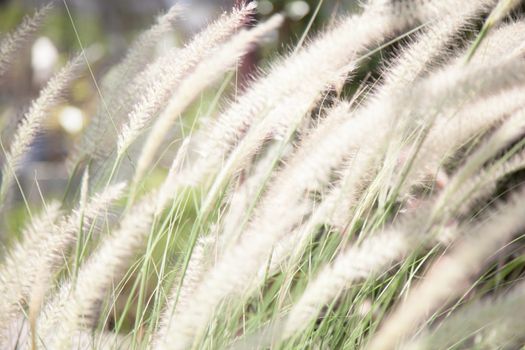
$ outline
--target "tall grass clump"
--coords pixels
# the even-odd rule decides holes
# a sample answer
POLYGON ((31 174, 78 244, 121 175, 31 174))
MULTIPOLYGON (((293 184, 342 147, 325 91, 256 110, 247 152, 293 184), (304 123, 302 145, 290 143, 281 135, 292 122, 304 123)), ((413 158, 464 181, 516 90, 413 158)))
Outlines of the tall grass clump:
MULTIPOLYGON (((368 0, 348 14, 343 7, 319 33, 303 32, 296 47, 273 57, 240 87, 232 81, 244 56, 266 43, 287 19, 282 13, 257 21, 256 2, 241 3, 218 17, 182 46, 156 53, 154 48, 161 39, 172 34, 177 21, 190 9, 176 5, 159 16, 151 28, 139 35, 125 56, 101 78, 83 50, 52 77, 29 106, 11 136, 2 129, 0 207, 3 250, 0 268, 0 348, 19 349, 274 349, 517 349, 525 344, 525 291, 522 280, 525 269, 525 190, 521 186, 525 168, 525 25, 517 0, 368 0), (19 180, 39 135, 46 132, 46 124, 77 79, 91 79, 97 89, 96 108, 87 127, 62 160, 69 175, 60 193, 43 192, 36 177, 30 183, 19 180), (39 189, 40 201, 27 196, 29 184, 39 189)), ((0 41, 0 79, 4 75, 52 8, 48 4, 0 41)))

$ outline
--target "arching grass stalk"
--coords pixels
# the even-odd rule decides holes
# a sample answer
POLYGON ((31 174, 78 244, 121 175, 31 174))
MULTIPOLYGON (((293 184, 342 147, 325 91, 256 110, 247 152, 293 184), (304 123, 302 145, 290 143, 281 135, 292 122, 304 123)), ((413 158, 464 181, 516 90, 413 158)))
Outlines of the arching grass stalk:
POLYGON ((482 42, 486 37, 492 28, 498 24, 511 10, 521 2, 521 0, 500 0, 498 4, 492 11, 489 16, 484 23, 474 42, 471 46, 466 56, 465 60, 465 64, 468 64, 469 62, 475 54, 482 42))

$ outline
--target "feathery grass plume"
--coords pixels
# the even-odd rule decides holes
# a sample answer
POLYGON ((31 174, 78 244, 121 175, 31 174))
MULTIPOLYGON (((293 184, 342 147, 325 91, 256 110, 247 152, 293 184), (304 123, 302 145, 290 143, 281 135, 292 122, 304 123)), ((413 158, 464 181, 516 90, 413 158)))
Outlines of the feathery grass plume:
MULTIPOLYGON (((38 278, 41 285, 48 286, 59 267, 61 267, 67 259, 68 251, 73 247, 77 240, 79 230, 89 232, 94 222, 104 211, 108 209, 112 202, 121 197, 124 189, 124 184, 115 184, 92 196, 88 202, 80 209, 75 210, 67 217, 62 218, 53 226, 48 225, 41 230, 38 241, 34 241, 35 249, 38 249, 38 254, 33 254, 31 258, 23 262, 17 262, 21 266, 27 266, 27 272, 21 281, 26 281, 34 288, 38 278)), ((47 322, 39 322, 38 323, 41 328, 45 330, 48 325, 47 322)))
POLYGON ((8 71, 11 64, 14 59, 17 52, 24 47, 24 46, 36 32, 39 29, 46 17, 54 6, 54 2, 49 2, 34 13, 32 16, 24 18, 22 23, 16 28, 14 32, 5 35, 0 42, 0 79, 8 71))
POLYGON ((402 195, 407 193, 410 187, 423 182, 430 178, 434 178, 442 166, 457 153, 459 149, 463 147, 488 131, 511 114, 515 113, 525 106, 524 88, 519 86, 482 99, 475 100, 471 103, 467 103, 460 110, 449 113, 438 119, 430 130, 426 139, 421 146, 420 150, 414 160, 401 191, 402 195))
POLYGON ((175 281, 172 287, 162 316, 161 317, 158 329, 155 338, 159 341, 165 337, 177 325, 173 325, 171 321, 174 314, 179 314, 184 312, 198 286, 201 282, 211 260, 209 256, 211 249, 215 242, 215 237, 209 236, 204 236, 199 238, 195 246, 182 281, 175 281))
MULTIPOLYGON (((502 24, 493 30, 491 32, 481 44, 475 56, 469 61, 468 65, 483 64, 493 60, 498 60, 509 56, 523 54, 523 45, 525 33, 525 21, 521 20, 517 20, 506 24, 502 24)), ((458 57, 456 61, 452 64, 459 64, 463 63, 464 57, 458 57)))
POLYGON ((492 28, 496 25, 515 7, 522 1, 520 0, 500 0, 495 8, 491 12, 480 31, 477 37, 466 56, 466 62, 468 63, 476 53, 480 45, 487 35, 492 28))
MULTIPOLYGON (((293 269, 303 255, 306 247, 312 238, 316 228, 323 224, 327 223, 339 228, 343 231, 344 227, 334 225, 335 220, 333 218, 335 210, 339 205, 343 206, 349 210, 357 200, 358 186, 347 192, 348 197, 342 198, 343 188, 349 185, 356 185, 357 181, 350 184, 344 184, 340 182, 330 189, 319 204, 313 210, 311 215, 305 223, 301 225, 287 236, 276 244, 272 252, 271 259, 269 267, 259 271, 261 278, 265 273, 273 274, 284 265, 289 269, 293 269), (287 258, 291 259, 284 264, 287 258)), ((292 278, 292 274, 287 275, 292 278)))
POLYGON ((159 193, 157 197, 156 210, 155 215, 160 215, 165 208, 173 198, 178 190, 180 189, 181 183, 179 178, 179 174, 186 161, 186 159, 190 142, 190 138, 186 138, 182 143, 179 148, 175 157, 173 160, 167 176, 162 185, 162 189, 159 193))
POLYGON ((8 152, 5 156, 5 162, 2 168, 2 182, 0 188, 0 205, 5 205, 7 194, 16 176, 16 172, 20 166, 22 159, 28 151, 35 137, 40 130, 47 116, 55 105, 56 106, 65 90, 78 75, 83 64, 83 56, 77 56, 58 72, 46 85, 40 93, 39 97, 33 101, 29 109, 23 118, 15 133, 8 152))
MULTIPOLYGON (((477 99, 470 102, 466 101, 459 110, 444 111, 435 121, 413 162, 401 192, 406 193, 409 187, 435 175, 441 165, 449 159, 463 146, 488 130, 501 120, 525 105, 522 92, 523 87, 518 87, 488 96, 484 99, 477 99)), ((470 61, 469 65, 485 65, 490 62, 494 62, 516 55, 513 51, 525 37, 525 22, 516 22, 502 27, 492 33, 481 45, 477 55, 470 61)), ((460 55, 454 64, 462 64, 464 55, 460 55)))
MULTIPOLYGON (((91 128, 92 134, 86 133, 84 140, 95 142, 94 141, 98 132, 103 131, 105 127, 112 127, 113 132, 113 137, 119 131, 114 128, 119 127, 130 106, 134 106, 134 100, 142 95, 137 90, 140 88, 144 89, 146 83, 144 78, 152 64, 149 64, 154 57, 155 48, 161 39, 171 31, 176 20, 180 17, 183 7, 179 4, 175 4, 164 14, 157 18, 156 24, 141 34, 133 43, 127 54, 121 62, 110 71, 103 81, 102 85, 103 91, 110 95, 104 97, 112 104, 104 103, 104 108, 110 108, 110 110, 100 110, 95 119, 94 128, 91 128), (130 96, 133 91, 136 95, 130 96), (108 124, 111 121, 113 125, 108 124)), ((159 77, 151 77, 152 80, 159 77)))
POLYGON ((471 277, 478 273, 480 268, 497 253, 499 249, 517 233, 525 228, 525 221, 521 215, 525 201, 525 195, 521 189, 517 194, 513 195, 511 199, 489 215, 489 219, 473 227, 460 229, 464 232, 470 232, 470 235, 458 243, 451 253, 443 256, 434 263, 421 283, 411 290, 406 298, 386 320, 384 324, 372 338, 366 348, 371 349, 395 349, 413 330, 433 312, 465 291, 469 286, 471 277))
POLYGON ((53 247, 55 263, 57 263, 64 258, 65 254, 72 244, 76 243, 78 237, 77 232, 80 230, 88 232, 92 230, 92 226, 96 219, 110 209, 110 205, 122 197, 125 187, 125 183, 118 183, 109 186, 91 196, 87 202, 83 203, 81 202, 78 208, 74 210, 69 216, 60 222, 54 237, 51 237, 53 247))
POLYGON ((24 230, 22 234, 22 241, 15 244, 8 253, 7 256, 0 266, 0 290, 2 297, 0 304, 0 343, 5 345, 6 339, 6 327, 18 317, 23 314, 23 304, 29 301, 32 289, 38 277, 37 272, 41 263, 40 258, 44 255, 43 250, 50 230, 55 224, 61 213, 58 203, 52 203, 43 209, 43 212, 31 222, 24 230))
POLYGON ((463 198, 463 201, 455 201, 461 203, 456 215, 464 216, 471 214, 476 205, 488 200, 491 195, 495 193, 498 181, 512 174, 525 168, 525 156, 523 150, 507 159, 506 155, 503 159, 499 159, 483 169, 477 174, 464 183, 459 191, 458 198, 463 198))
POLYGON ((450 13, 455 10, 459 12, 466 8, 475 4, 484 4, 492 6, 497 1, 491 0, 487 1, 481 0, 470 0, 459 3, 453 0, 444 0, 440 1, 430 0, 426 0, 422 1, 418 0, 371 0, 367 6, 372 7, 379 13, 387 13, 396 16, 403 16, 407 18, 404 20, 411 20, 414 22, 423 22, 439 18, 439 16, 445 13, 450 13))
MULTIPOLYGON (((75 340, 75 344, 71 349, 98 349, 102 350, 123 349, 127 349, 131 348, 131 343, 127 337, 108 331, 98 331, 94 332, 89 332, 80 333, 75 340)), ((33 344, 28 341, 29 335, 28 322, 24 319, 18 319, 17 324, 13 325, 11 342, 4 346, 7 349, 22 349, 26 350, 42 348, 46 348, 46 344, 42 344, 41 339, 37 339, 37 344, 34 348, 33 344), (43 345, 39 346, 38 347, 38 342, 43 345)))
MULTIPOLYGON (((305 116, 315 107, 315 103, 318 97, 320 97, 318 89, 313 89, 298 95, 294 94, 286 98, 277 106, 271 110, 265 118, 259 124, 257 128, 250 129, 246 135, 232 151, 229 155, 213 182, 207 194, 202 207, 202 212, 208 212, 216 201, 219 193, 237 171, 245 167, 250 158, 255 156, 269 136, 277 140, 278 147, 271 149, 272 154, 269 155, 274 161, 278 159, 283 148, 287 143, 291 141, 295 133, 304 122, 305 116)), ((190 180, 195 181, 194 176, 190 180)))
POLYGON ((321 270, 315 279, 310 282, 298 301, 292 308, 279 335, 286 339, 307 327, 317 316, 321 308, 333 301, 346 289, 350 287, 355 283, 379 276, 387 272, 407 256, 423 246, 429 246, 440 240, 449 240, 451 236, 451 227, 446 228, 432 239, 428 233, 419 231, 421 223, 424 219, 426 210, 421 213, 413 212, 405 217, 403 224, 397 224, 365 239, 359 244, 355 244, 338 255, 332 264, 321 270))
POLYGON ((454 313, 446 318, 434 327, 428 330, 406 345, 408 350, 425 349, 434 350, 456 347, 462 345, 467 346, 473 341, 478 349, 493 349, 502 347, 507 348, 519 348, 518 343, 523 341, 522 325, 524 321, 523 313, 516 310, 522 310, 525 305, 525 290, 522 282, 509 292, 495 298, 491 298, 473 303, 460 308, 454 313), (471 339, 474 337, 482 339, 471 339))
POLYGON ((140 73, 151 60, 155 48, 161 39, 171 32, 176 21, 180 16, 183 8, 180 4, 175 4, 165 13, 157 17, 156 22, 153 26, 138 36, 132 44, 123 60, 113 68, 104 79, 102 86, 103 91, 110 95, 105 97, 113 100, 117 100, 121 97, 114 95, 122 93, 119 90, 131 82, 136 75, 140 73))
MULTIPOLYGON (((248 19, 254 8, 255 4, 251 3, 234 9, 230 14, 224 14, 206 28, 194 38, 182 49, 174 48, 151 64, 132 81, 130 86, 124 93, 121 109, 126 111, 125 106, 129 105, 133 106, 127 117, 128 121, 123 126, 118 137, 118 153, 122 154, 152 120, 155 115, 166 103, 182 79, 201 61, 216 49, 218 45, 240 28, 248 19)), ((90 152, 97 154, 96 150, 90 152)), ((101 149, 98 145, 92 145, 101 149)))
POLYGON ((70 293, 63 302, 63 307, 56 326, 59 333, 52 342, 57 349, 70 349, 74 343, 77 336, 85 330, 89 330, 96 326, 99 318, 99 311, 103 301, 112 285, 117 282, 119 277, 127 271, 130 261, 136 254, 138 249, 144 245, 144 240, 150 232, 156 208, 156 193, 154 191, 132 208, 121 222, 119 229, 103 240, 102 244, 88 260, 80 268, 77 279, 70 287, 70 293))
POLYGON ((248 31, 244 31, 239 33, 221 48, 216 54, 200 63, 190 75, 182 81, 168 105, 153 126, 139 157, 134 179, 135 184, 142 178, 154 157, 165 136, 174 122, 185 109, 198 95, 201 91, 216 80, 221 77, 223 73, 237 64, 239 59, 243 57, 253 45, 261 41, 266 35, 280 26, 283 20, 282 15, 275 15, 267 21, 256 26, 248 31))
POLYGON ((131 91, 131 95, 140 94, 145 89, 146 95, 142 98, 142 102, 137 103, 129 115, 129 121, 123 128, 118 139, 118 152, 123 153, 149 123, 162 106, 168 101, 176 88, 182 82, 185 75, 193 73, 189 72, 203 60, 211 55, 223 41, 232 35, 245 23, 254 12, 255 4, 249 3, 238 8, 234 8, 230 14, 224 14, 200 33, 187 45, 182 49, 173 49, 148 67, 138 78, 134 85, 137 91, 131 91))
POLYGON ((458 8, 449 9, 443 17, 438 20, 427 25, 424 30, 415 37, 412 44, 401 52, 396 60, 384 70, 383 77, 384 81, 377 92, 372 98, 377 100, 384 96, 392 95, 397 90, 405 88, 414 81, 417 77, 430 70, 431 66, 437 60, 441 60, 448 55, 447 46, 455 40, 457 40, 463 31, 470 28, 472 24, 487 8, 496 3, 497 0, 475 1, 466 2, 458 8))
MULTIPOLYGON (((239 196, 246 196, 243 203, 235 203, 238 207, 233 209, 230 205, 231 212, 225 217, 225 225, 220 237, 223 246, 221 250, 226 249, 226 245, 235 243, 243 232, 244 220, 247 220, 245 211, 249 210, 251 206, 255 206, 254 198, 258 197, 257 192, 262 190, 275 161, 275 151, 270 149, 264 159, 258 163, 253 175, 247 179, 241 188, 233 193, 233 199, 239 196)), ((311 130, 299 144, 297 154, 292 154, 290 159, 293 163, 294 157, 301 157, 308 160, 307 156, 310 152, 315 153, 315 149, 322 145, 325 138, 347 118, 351 104, 341 101, 326 112, 326 116, 315 129, 311 130)), ((298 228, 287 237, 277 243, 273 249, 270 265, 268 272, 273 273, 288 255, 293 248, 307 240, 309 234, 323 219, 325 211, 320 207, 327 208, 323 201, 319 208, 315 208, 313 213, 308 222, 298 228)), ((267 266, 261 266, 258 278, 253 283, 253 289, 263 281, 267 271, 267 266)), ((316 191, 317 187, 313 184, 309 191, 316 191)))
POLYGON ((227 212, 220 218, 218 225, 220 228, 220 236, 217 251, 222 252, 229 245, 237 241, 238 237, 242 232, 242 228, 248 218, 252 208, 255 206, 260 194, 269 178, 274 165, 276 149, 280 145, 274 144, 268 150, 264 156, 255 163, 250 173, 238 185, 229 195, 229 198, 224 202, 228 204, 227 212))
POLYGON ((154 50, 160 40, 173 29, 173 25, 180 16, 182 9, 181 5, 175 4, 166 13, 158 17, 155 24, 150 28, 138 36, 132 44, 126 55, 104 78, 101 85, 101 104, 74 151, 69 155, 68 164, 74 166, 85 155, 97 154, 96 149, 104 147, 98 144, 102 139, 101 135, 105 135, 108 131, 114 130, 113 135, 117 133, 115 129, 119 124, 119 118, 125 108, 125 103, 132 103, 131 99, 126 99, 129 87, 153 57, 154 50))
MULTIPOLYGON (((313 210, 307 221, 283 239, 279 241, 272 252, 270 265, 268 269, 269 273, 275 273, 278 268, 284 268, 283 272, 286 276, 285 287, 281 288, 280 294, 282 300, 291 286, 294 275, 293 271, 305 253, 307 246, 312 240, 317 228, 324 224, 329 224, 345 235, 347 234, 348 218, 352 212, 355 217, 360 217, 359 212, 354 208, 359 202, 360 197, 364 194, 367 183, 366 179, 369 175, 368 166, 360 165, 362 157, 370 157, 370 154, 359 150, 348 159, 348 164, 338 171, 340 179, 333 184, 322 200, 313 210), (352 171, 348 171, 355 165, 359 165, 352 171)), ((260 277, 264 271, 260 269, 260 277)))
POLYGON ((49 274, 50 271, 46 271, 45 266, 39 268, 38 276, 32 289, 28 304, 28 320, 30 332, 31 346, 32 350, 37 348, 37 329, 38 317, 42 309, 47 291, 49 287, 48 284, 52 279, 49 274))
POLYGON ((394 109, 401 107, 391 135, 396 137, 390 141, 389 150, 385 158, 385 163, 390 164, 390 168, 384 166, 385 172, 391 172, 390 178, 387 182, 387 191, 397 196, 401 189, 421 146, 427 138, 430 131, 440 117, 457 109, 459 103, 464 104, 482 97, 487 97, 507 89, 511 89, 522 84, 522 78, 511 66, 524 64, 520 58, 508 58, 501 61, 481 66, 449 67, 438 72, 423 80, 411 89, 411 96, 402 98, 416 103, 412 106, 406 105, 396 107, 395 99, 392 103, 394 109), (408 141, 415 143, 409 147, 409 155, 405 161, 399 162, 399 155, 406 146, 408 141), (479 75, 482 71, 486 74, 483 78, 479 75), (426 97, 418 96, 423 91, 426 97), (492 76, 485 81, 484 77, 492 76), (394 188, 389 184, 395 183, 394 188))
POLYGON ((313 319, 317 316, 321 308, 333 301, 344 289, 349 287, 354 283, 385 273, 421 243, 419 238, 412 232, 405 232, 407 228, 392 228, 372 236, 358 245, 351 247, 339 255, 331 265, 326 267, 320 272, 315 280, 309 284, 297 303, 293 306, 285 323, 281 336, 286 339, 308 326, 313 319))
POLYGON ((511 142, 517 139, 523 132, 525 128, 525 110, 521 109, 515 113, 499 128, 495 131, 487 141, 483 144, 467 159, 465 163, 456 173, 450 181, 449 185, 445 188, 436 201, 436 210, 433 214, 439 216, 442 212, 446 213, 451 207, 459 201, 459 199, 451 199, 452 194, 458 194, 457 191, 472 177, 482 168, 484 164, 511 142))
MULTIPOLYGON (((2 288, 6 288, 12 292, 5 291, 2 307, 10 308, 14 305, 29 301, 32 294, 31 290, 37 282, 47 288, 54 274, 66 259, 67 251, 76 242, 78 229, 90 230, 90 226, 103 211, 107 209, 111 202, 120 197, 124 186, 120 184, 109 187, 101 193, 94 195, 83 208, 82 212, 75 210, 69 217, 60 219, 54 226, 45 216, 42 222, 29 233, 27 239, 16 249, 17 255, 6 265, 5 280, 2 284, 2 288)), ((13 319, 3 319, 14 316, 6 310, 0 318, 2 320, 1 325, 7 325, 13 319)))
MULTIPOLYGON (((338 101, 326 114, 325 118, 321 121, 317 127, 309 132, 299 144, 295 153, 290 156, 287 162, 290 162, 290 166, 300 164, 300 162, 310 162, 312 159, 307 156, 310 154, 316 155, 318 148, 326 145, 326 142, 339 126, 351 117, 349 112, 351 108, 351 104, 345 101, 338 101)), ((283 241, 278 242, 272 254, 271 264, 275 266, 281 263, 286 254, 285 251, 286 247, 292 248, 295 245, 301 245, 299 242, 306 240, 309 233, 313 232, 313 228, 322 223, 328 211, 332 208, 327 205, 326 198, 318 206, 313 209, 313 213, 306 223, 298 227, 296 234, 292 233, 283 241)), ((334 170, 337 166, 332 165, 324 177, 318 183, 312 182, 307 185, 305 191, 316 192, 323 194, 326 190, 326 185, 329 185, 329 177, 332 177, 334 170)), ((354 150, 349 151, 347 147, 341 157, 345 161, 349 161, 355 157, 354 150)), ((339 148, 342 144, 339 144, 335 147, 339 148)), ((349 135, 351 139, 353 135, 349 135)))
POLYGON ((112 131, 111 136, 117 135, 117 129, 128 109, 127 105, 133 105, 133 98, 138 98, 140 94, 131 97, 131 88, 138 84, 144 84, 144 81, 137 82, 140 76, 144 75, 144 68, 152 59, 154 50, 160 40, 173 29, 173 25, 180 15, 183 7, 177 4, 169 9, 166 13, 158 17, 156 23, 150 28, 144 32, 135 40, 123 60, 111 70, 102 82, 101 103, 91 122, 84 132, 78 145, 68 158, 68 165, 73 168, 85 156, 107 156, 112 148, 102 136, 112 131))
MULTIPOLYGON (((431 125, 435 122, 436 117, 439 117, 439 115, 435 115, 426 122, 430 124, 422 128, 421 136, 419 136, 420 140, 423 141, 425 140, 427 131, 429 130, 431 125)), ((388 159, 395 159, 400 152, 399 145, 394 147, 390 146, 389 148, 391 149, 389 153, 386 157, 388 159)), ((495 3, 493 0, 492 2, 478 3, 478 10, 486 9, 488 5, 491 5, 495 3)), ((406 124, 412 128, 412 130, 407 130, 408 133, 414 132, 413 127, 415 125, 411 120, 407 119, 406 124)), ((410 172, 410 168, 402 166, 402 177, 406 177, 405 172, 410 172)), ((403 133, 398 130, 395 134, 404 138, 403 133)), ((397 168, 397 166, 395 161, 388 162, 397 168)), ((419 146, 415 148, 415 156, 419 151, 419 146)), ((405 142, 402 139, 397 141, 397 143, 403 144, 405 142)), ((408 163, 414 162, 411 156, 408 163)), ((435 80, 434 84, 439 85, 435 80)), ((444 4, 440 3, 438 7, 444 4)), ((392 142, 390 144, 395 144, 396 142, 392 142)), ((450 14, 453 16, 455 14, 450 14)), ((473 6, 473 3, 470 4, 473 6)))

